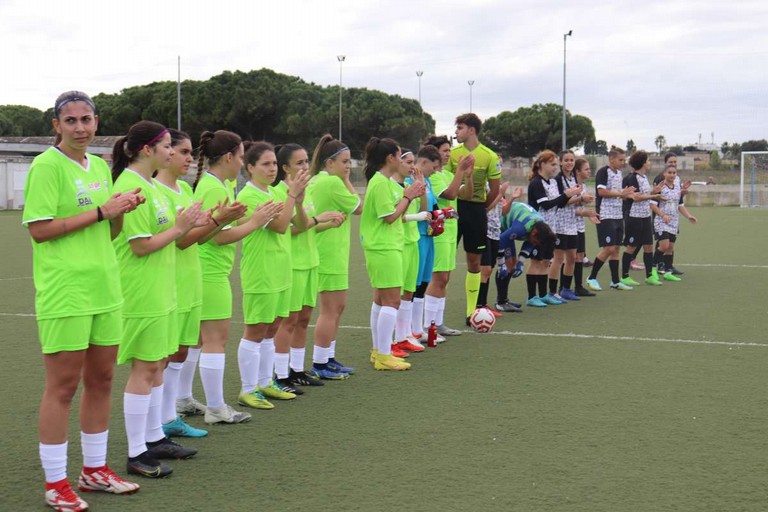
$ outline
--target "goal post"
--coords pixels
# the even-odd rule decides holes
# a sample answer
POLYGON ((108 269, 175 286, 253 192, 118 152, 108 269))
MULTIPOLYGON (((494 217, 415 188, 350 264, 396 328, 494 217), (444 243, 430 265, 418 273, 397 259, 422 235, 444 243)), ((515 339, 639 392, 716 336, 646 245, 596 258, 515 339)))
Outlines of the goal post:
POLYGON ((740 178, 740 205, 742 208, 753 207, 768 207, 768 151, 748 151, 741 153, 740 178))

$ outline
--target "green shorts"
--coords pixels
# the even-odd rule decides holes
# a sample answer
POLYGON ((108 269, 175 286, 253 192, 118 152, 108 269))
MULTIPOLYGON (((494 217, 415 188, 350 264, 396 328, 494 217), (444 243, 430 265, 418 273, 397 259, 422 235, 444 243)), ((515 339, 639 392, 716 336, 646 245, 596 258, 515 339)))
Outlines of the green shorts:
POLYGON ((178 323, 178 329, 179 335, 178 339, 179 345, 189 346, 193 346, 197 345, 199 341, 200 325, 200 319, 202 308, 201 304, 196 306, 193 306, 191 310, 181 313, 177 313, 178 323))
POLYGON ((250 325, 262 323, 271 324, 277 317, 287 318, 289 314, 290 293, 290 289, 286 289, 281 291, 268 293, 245 293, 243 296, 243 309, 244 323, 250 325))
POLYGON ((456 266, 457 245, 456 241, 457 235, 457 224, 455 220, 445 222, 445 231, 440 235, 434 238, 434 261, 433 272, 449 272, 455 270, 456 266))
POLYGON ((124 337, 119 349, 117 360, 118 364, 128 363, 135 359, 148 362, 159 361, 178 351, 178 325, 177 314, 175 310, 170 314, 156 317, 130 318, 124 318, 124 337))
POLYGON ((318 273, 318 292, 335 291, 343 291, 348 289, 348 274, 328 274, 318 273))
POLYGON ((200 320, 217 320, 228 319, 232 317, 232 295, 230 281, 228 279, 220 281, 203 281, 203 302, 200 320))
POLYGON ((402 292, 415 292, 417 285, 419 266, 419 246, 418 241, 414 242, 406 242, 402 253, 403 263, 403 279, 402 292))
POLYGON ((318 284, 318 275, 317 268, 303 270, 294 269, 292 273, 292 287, 290 293, 290 301, 289 308, 290 312, 297 312, 302 310, 304 306, 315 307, 317 302, 318 284))
POLYGON ((63 351, 77 351, 87 349, 90 344, 101 346, 114 346, 120 344, 123 336, 123 324, 122 309, 118 308, 112 311, 99 314, 38 320, 39 337, 43 354, 51 354, 63 351))
POLYGON ((394 250, 376 251, 371 251, 365 250, 366 267, 370 280, 371 286, 376 289, 397 288, 403 288, 403 252, 394 250))

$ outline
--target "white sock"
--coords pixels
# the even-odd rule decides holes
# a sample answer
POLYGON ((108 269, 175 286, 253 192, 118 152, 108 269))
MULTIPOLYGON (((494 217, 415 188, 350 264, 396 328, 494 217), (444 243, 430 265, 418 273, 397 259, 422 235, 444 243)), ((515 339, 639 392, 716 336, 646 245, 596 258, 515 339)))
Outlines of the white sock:
POLYGON ((391 354, 391 348, 397 317, 397 309, 389 306, 385 306, 381 308, 377 328, 377 349, 379 354, 386 355, 391 354))
POLYGON ((150 404, 150 395, 141 395, 124 393, 124 412, 125 426, 128 442, 128 457, 136 457, 147 450, 146 443, 146 437, 147 417, 150 404))
POLYGON ((329 359, 335 359, 336 340, 332 340, 329 349, 329 359))
POLYGON ((328 353, 329 349, 315 345, 313 347, 313 363, 318 364, 324 364, 328 363, 329 358, 328 353))
POLYGON ((446 296, 438 299, 439 303, 438 304, 438 309, 436 319, 436 325, 443 325, 446 300, 446 296))
POLYGON ((428 329, 433 321, 438 325, 437 321, 440 299, 436 297, 429 295, 425 295, 424 302, 424 320, 423 324, 424 330, 428 329))
POLYGON ((68 441, 61 444, 39 444, 39 454, 45 475, 45 479, 47 483, 53 483, 58 482, 66 478, 67 460, 67 455, 68 441))
POLYGON ((280 353, 274 352, 274 370, 276 375, 278 379, 284 379, 288 378, 289 374, 289 367, 290 353, 280 353))
POLYGON ((165 424, 175 420, 177 416, 175 405, 178 393, 179 380, 184 363, 176 362, 170 362, 164 371, 163 376, 163 391, 161 415, 161 422, 165 424))
POLYGON ((225 354, 221 353, 202 353, 199 360, 200 375, 203 386, 207 406, 217 408, 224 405, 223 384, 225 361, 225 354))
POLYGON ((273 378, 274 356, 274 338, 263 339, 261 343, 261 354, 260 363, 258 369, 258 387, 268 387, 273 378))
POLYGON ((372 345, 374 350, 377 350, 377 340, 376 335, 379 315, 382 307, 374 302, 371 307, 370 318, 370 324, 372 339, 372 345))
POLYGON ((297 372, 304 372, 304 364, 306 349, 304 348, 290 348, 290 368, 297 372))
POLYGON ((147 418, 146 442, 155 442, 163 439, 165 435, 162 429, 161 413, 161 409, 163 397, 163 391, 164 385, 162 384, 152 388, 150 395, 150 400, 147 418))
POLYGON ((238 349, 238 362, 241 380, 241 394, 246 394, 251 392, 258 386, 258 375, 261 359, 261 344, 250 340, 241 339, 238 349))
POLYGON ((89 468, 98 468, 106 465, 107 448, 108 440, 108 430, 103 432, 91 434, 81 432, 81 442, 83 457, 83 466, 89 468))
POLYGON ((401 300, 397 315, 395 337, 396 342, 406 339, 406 337, 411 335, 411 316, 413 303, 410 301, 401 300))
POLYGON ((192 390, 194 377, 197 369, 198 360, 199 360, 202 349, 200 348, 189 348, 187 357, 183 365, 179 380, 179 385, 177 399, 190 398, 194 395, 192 390))
POLYGON ((417 335, 418 334, 423 334, 424 308, 424 297, 414 297, 412 304, 411 321, 411 334, 417 335))

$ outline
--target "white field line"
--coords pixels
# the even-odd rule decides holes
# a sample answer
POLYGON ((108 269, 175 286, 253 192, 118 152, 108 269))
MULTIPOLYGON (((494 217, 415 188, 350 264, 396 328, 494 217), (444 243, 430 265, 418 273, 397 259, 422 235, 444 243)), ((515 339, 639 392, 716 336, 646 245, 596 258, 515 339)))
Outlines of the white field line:
POLYGON ((25 280, 29 280, 34 279, 30 276, 25 276, 23 277, 16 277, 0 278, 0 281, 6 281, 25 280))

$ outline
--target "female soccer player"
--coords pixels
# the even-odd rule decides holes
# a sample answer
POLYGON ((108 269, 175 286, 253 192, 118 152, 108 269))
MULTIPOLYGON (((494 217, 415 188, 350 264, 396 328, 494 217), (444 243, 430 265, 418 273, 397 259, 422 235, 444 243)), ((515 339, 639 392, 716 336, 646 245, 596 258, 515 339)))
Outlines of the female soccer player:
POLYGON ((80 419, 83 466, 78 482, 82 491, 102 491, 120 494, 136 492, 140 485, 120 479, 106 464, 111 387, 115 358, 123 335, 121 310, 122 298, 118 267, 111 241, 122 228, 124 214, 135 209, 143 198, 136 189, 114 194, 108 165, 102 159, 87 153, 87 146, 94 138, 98 123, 94 102, 83 92, 69 90, 55 99, 53 124, 57 143, 34 159, 25 185, 23 221, 32 239, 36 314, 45 370, 45 384, 39 412, 39 453, 45 476, 45 503, 57 511, 86 511, 89 505, 75 493, 67 479, 68 426, 71 403, 81 381, 83 388, 80 404, 80 419))
POLYGON ((371 315, 371 324, 373 344, 372 359, 375 369, 400 371, 410 369, 410 364, 392 356, 391 349, 400 299, 400 292, 403 285, 403 231, 402 218, 412 201, 423 194, 425 187, 422 179, 417 178, 412 186, 403 190, 392 177, 396 173, 402 173, 401 150, 393 139, 372 137, 365 146, 365 171, 368 184, 361 220, 360 233, 366 261, 366 267, 374 293, 371 315))
MULTIPOLYGON (((229 276, 233 268, 236 248, 234 244, 261 227, 270 219, 281 211, 283 206, 270 201, 258 208, 241 224, 224 226, 213 238, 199 246, 199 256, 202 270, 203 298, 200 327, 203 352, 200 356, 200 374, 206 398, 205 423, 239 423, 250 420, 251 414, 235 410, 224 401, 223 386, 226 344, 229 334, 232 312, 232 295, 229 276)), ((244 147, 239 136, 231 132, 220 130, 215 132, 206 131, 201 135, 197 176, 193 186, 196 200, 202 202, 203 209, 210 209, 222 204, 234 202, 232 185, 243 164, 244 147), (205 171, 205 163, 210 167, 205 171)))
POLYGON ((574 165, 573 172, 578 184, 583 187, 583 191, 581 195, 582 205, 578 206, 576 211, 577 231, 577 243, 576 256, 574 266, 574 290, 576 295, 580 297, 589 297, 597 295, 583 286, 583 271, 586 252, 585 219, 588 219, 595 224, 601 223, 596 211, 583 206, 594 202, 594 198, 584 186, 584 184, 591 175, 591 170, 589 161, 583 158, 576 158, 574 165))
POLYGON ((161 408, 163 389, 163 368, 166 357, 178 350, 176 309, 175 242, 185 236, 193 228, 206 225, 210 220, 210 214, 200 210, 200 203, 195 203, 177 213, 152 178, 153 171, 167 166, 173 153, 170 134, 161 124, 142 120, 130 128, 127 135, 117 140, 113 149, 112 177, 117 191, 128 191, 141 188, 147 201, 125 216, 123 229, 114 244, 119 263, 124 300, 123 312, 125 331, 118 353, 118 364, 132 364, 124 395, 125 426, 128 439, 128 472, 151 478, 165 477, 173 470, 158 460, 164 458, 184 459, 193 456, 198 450, 183 447, 169 440, 162 431, 161 408))
POLYGON ((270 409, 274 407, 265 397, 283 400, 295 399, 296 395, 291 387, 282 386, 273 380, 274 357, 275 350, 274 337, 282 319, 288 316, 289 311, 291 280, 291 242, 290 225, 292 218, 302 230, 306 228, 306 215, 294 216, 295 205, 299 205, 300 211, 309 176, 306 171, 299 172, 286 188, 282 186, 270 186, 277 178, 277 162, 273 146, 263 141, 250 143, 244 157, 246 173, 251 178, 238 196, 238 201, 244 204, 251 210, 270 201, 284 205, 282 211, 260 229, 255 230, 244 239, 240 271, 243 294, 243 310, 245 327, 238 351, 238 358, 242 386, 238 401, 241 405, 259 409, 270 409))
MULTIPOLYGON (((545 150, 538 155, 533 165, 528 188, 528 203, 541 214, 543 219, 556 234, 559 230, 558 211, 567 205, 573 197, 578 196, 582 191, 582 187, 578 186, 569 187, 561 192, 555 179, 558 167, 558 160, 554 152, 545 150)), ((541 302, 551 305, 559 305, 567 302, 557 297, 557 286, 560 269, 559 263, 556 269, 550 268, 546 269, 549 275, 549 292, 540 298, 541 302)), ((563 253, 556 243, 554 253, 563 253)), ((563 261, 564 255, 560 254, 555 261, 563 261)))
POLYGON ((561 278, 560 291, 556 296, 562 300, 571 301, 580 300, 571 288, 575 266, 578 241, 578 225, 577 208, 584 204, 582 196, 584 189, 579 184, 573 172, 575 165, 575 154, 568 149, 559 154, 561 171, 555 178, 558 186, 558 190, 562 193, 569 189, 580 190, 577 194, 569 198, 566 204, 556 210, 557 222, 556 232, 558 239, 553 260, 549 273, 550 290, 554 280, 561 278))
MULTIPOLYGON (((305 189, 302 205, 297 202, 295 215, 302 221, 291 224, 291 245, 292 285, 290 291, 289 316, 282 321, 275 337, 275 372, 278 385, 293 388, 295 393, 304 394, 300 386, 320 386, 324 384, 321 380, 306 373, 304 365, 308 326, 313 309, 317 304, 319 259, 315 234, 328 229, 338 228, 344 221, 344 215, 337 211, 328 211, 316 214, 313 201, 305 189)), ((288 181, 296 179, 297 175, 309 170, 309 160, 306 150, 298 144, 289 143, 276 148, 277 168, 277 179, 275 185, 288 191, 288 181)))
MULTIPOLYGON (((313 362, 311 374, 321 379, 346 380, 354 369, 341 364, 335 357, 335 343, 341 317, 345 308, 348 285, 350 238, 351 234, 349 218, 338 228, 317 232, 316 241, 319 256, 318 283, 320 310, 314 333, 313 362)), ((310 168, 313 175, 308 188, 317 214, 329 211, 338 211, 347 216, 362 213, 362 203, 350 180, 351 154, 348 147, 327 133, 319 141, 314 151, 310 168)))

